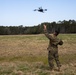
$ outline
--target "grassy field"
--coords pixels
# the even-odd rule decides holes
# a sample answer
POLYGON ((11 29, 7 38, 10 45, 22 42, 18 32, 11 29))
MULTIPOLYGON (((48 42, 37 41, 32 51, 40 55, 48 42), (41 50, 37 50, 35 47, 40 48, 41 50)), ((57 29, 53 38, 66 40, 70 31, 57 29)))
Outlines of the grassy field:
MULTIPOLYGON (((64 42, 63 46, 59 46, 59 53, 60 59, 62 66, 61 68, 61 72, 54 71, 53 74, 49 69, 47 57, 48 52, 47 50, 48 42, 49 40, 42 34, 39 35, 0 35, 0 75, 76 75, 76 34, 61 34, 60 33, 59 38, 61 38, 64 42)), ((56 65, 55 63, 55 66, 57 69, 56 65)))

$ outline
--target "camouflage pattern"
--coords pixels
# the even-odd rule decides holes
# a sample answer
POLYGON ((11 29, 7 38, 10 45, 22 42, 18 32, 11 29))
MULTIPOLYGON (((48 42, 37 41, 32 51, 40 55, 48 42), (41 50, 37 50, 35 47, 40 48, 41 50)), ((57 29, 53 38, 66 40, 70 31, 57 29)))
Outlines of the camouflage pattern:
POLYGON ((49 45, 47 49, 48 51, 48 62, 51 69, 55 68, 54 67, 54 65, 53 61, 55 60, 58 68, 59 67, 61 66, 59 59, 58 50, 58 45, 62 45, 63 43, 64 42, 60 39, 56 37, 58 36, 48 34, 47 30, 44 30, 45 37, 46 36, 49 40, 49 45))

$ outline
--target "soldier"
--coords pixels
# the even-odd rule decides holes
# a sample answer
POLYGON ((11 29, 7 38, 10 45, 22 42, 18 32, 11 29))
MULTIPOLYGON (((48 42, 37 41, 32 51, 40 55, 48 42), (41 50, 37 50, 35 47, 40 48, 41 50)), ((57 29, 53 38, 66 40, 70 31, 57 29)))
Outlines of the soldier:
POLYGON ((44 32, 45 36, 49 39, 49 45, 47 49, 48 51, 48 62, 51 70, 55 69, 54 68, 54 65, 53 60, 55 60, 58 68, 58 71, 60 71, 61 64, 60 64, 58 52, 58 45, 62 45, 63 43, 63 41, 61 39, 57 38, 57 37, 59 33, 60 32, 56 31, 52 34, 54 35, 49 35, 47 31, 46 25, 44 25, 44 32))

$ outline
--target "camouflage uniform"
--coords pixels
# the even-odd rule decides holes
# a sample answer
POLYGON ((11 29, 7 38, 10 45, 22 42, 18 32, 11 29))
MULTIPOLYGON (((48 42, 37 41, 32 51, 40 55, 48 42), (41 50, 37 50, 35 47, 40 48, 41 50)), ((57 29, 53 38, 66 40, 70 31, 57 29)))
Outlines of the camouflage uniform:
POLYGON ((53 60, 55 60, 58 68, 60 68, 61 65, 59 60, 58 51, 58 45, 62 45, 63 43, 64 42, 60 39, 56 37, 58 36, 53 35, 49 35, 47 31, 48 30, 44 30, 45 37, 46 36, 49 40, 49 45, 47 49, 48 49, 48 60, 50 68, 53 69, 54 67, 53 60))

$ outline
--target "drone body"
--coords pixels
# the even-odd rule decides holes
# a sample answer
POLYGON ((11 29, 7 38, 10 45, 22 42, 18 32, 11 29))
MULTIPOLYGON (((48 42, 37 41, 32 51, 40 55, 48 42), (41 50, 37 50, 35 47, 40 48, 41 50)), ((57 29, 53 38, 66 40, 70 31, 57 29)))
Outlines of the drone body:
POLYGON ((44 11, 47 11, 47 9, 43 9, 42 7, 37 8, 39 9, 34 9, 34 11, 36 11, 44 13, 44 11))

